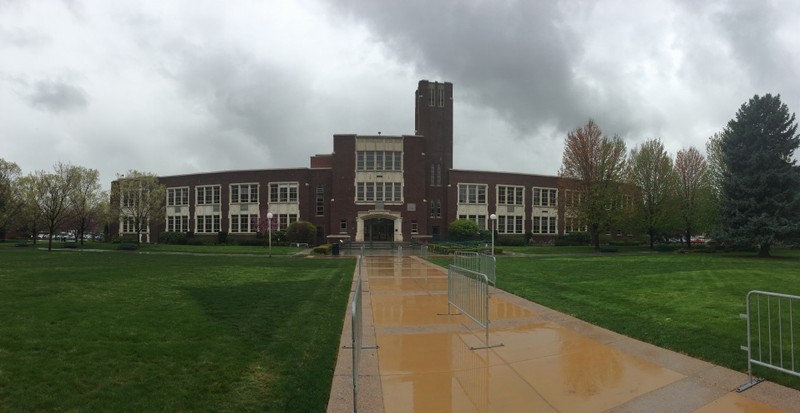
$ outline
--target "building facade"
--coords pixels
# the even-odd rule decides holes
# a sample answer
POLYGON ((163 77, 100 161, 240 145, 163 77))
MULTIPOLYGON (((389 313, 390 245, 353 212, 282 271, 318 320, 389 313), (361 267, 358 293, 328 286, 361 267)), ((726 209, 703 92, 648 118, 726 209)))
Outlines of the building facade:
MULTIPOLYGON (((151 223, 142 241, 157 241, 161 232, 193 232, 196 236, 216 236, 220 231, 233 235, 253 235, 264 230, 267 213, 272 213, 272 229, 281 231, 294 221, 308 221, 317 227, 317 242, 357 241, 425 242, 447 235, 448 223, 460 218, 475 220, 482 229, 490 230, 494 222, 498 235, 530 233, 533 239, 546 240, 576 229, 564 214, 564 194, 560 193, 560 177, 539 175, 461 170, 453 169, 453 84, 421 80, 415 92, 415 128, 413 134, 399 136, 339 134, 333 136, 333 153, 311 156, 309 168, 226 171, 159 177, 159 182, 166 187, 164 222, 151 223), (494 213, 497 221, 489 219, 494 213)), ((117 232, 121 235, 135 233, 122 215, 117 232)))

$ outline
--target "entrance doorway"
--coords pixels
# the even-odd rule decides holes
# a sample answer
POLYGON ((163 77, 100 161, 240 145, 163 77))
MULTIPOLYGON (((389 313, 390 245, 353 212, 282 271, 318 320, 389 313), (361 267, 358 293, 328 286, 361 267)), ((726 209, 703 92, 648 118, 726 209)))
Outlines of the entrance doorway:
POLYGON ((376 218, 374 219, 368 219, 364 221, 364 241, 375 241, 379 242, 384 241, 394 241, 394 220, 382 218, 376 218))

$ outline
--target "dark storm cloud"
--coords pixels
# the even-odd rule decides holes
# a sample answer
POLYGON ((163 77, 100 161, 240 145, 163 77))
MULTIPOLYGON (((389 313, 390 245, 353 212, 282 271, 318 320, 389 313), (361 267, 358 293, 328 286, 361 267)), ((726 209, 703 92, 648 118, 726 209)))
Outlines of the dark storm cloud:
POLYGON ((564 126, 564 113, 585 113, 578 89, 573 78, 571 60, 580 47, 574 36, 560 26, 563 17, 557 3, 548 1, 466 2, 416 0, 399 2, 376 2, 368 0, 353 0, 334 3, 349 16, 368 25, 373 35, 385 42, 391 50, 417 66, 420 73, 427 73, 454 82, 462 95, 475 104, 491 106, 501 118, 512 121, 522 132, 535 129, 543 123, 564 126))
POLYGON ((85 109, 89 104, 89 98, 86 92, 82 88, 68 83, 60 79, 55 80, 49 79, 45 79, 34 82, 27 94, 26 98, 30 105, 38 109, 44 110, 53 113, 71 112, 85 109))

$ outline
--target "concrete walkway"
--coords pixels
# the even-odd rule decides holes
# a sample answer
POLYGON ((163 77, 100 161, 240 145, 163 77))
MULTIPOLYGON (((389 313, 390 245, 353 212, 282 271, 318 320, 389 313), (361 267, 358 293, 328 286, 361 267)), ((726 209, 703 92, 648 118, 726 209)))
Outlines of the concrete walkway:
MULTIPOLYGON (((447 312, 447 271, 416 257, 366 257, 362 267, 364 323, 364 346, 379 345, 378 349, 362 349, 359 385, 358 412, 452 412, 456 413, 481 412, 689 412, 706 413, 757 412, 800 412, 800 392, 766 381, 738 395, 734 389, 748 380, 745 374, 653 346, 595 326, 499 290, 493 293, 490 300, 490 344, 503 346, 474 350, 469 348, 484 344, 483 330, 465 316, 437 315, 447 312)), ((352 350, 342 348, 339 354, 328 409, 328 413, 353 412, 352 350)), ((348 310, 341 345, 349 345, 351 341, 350 315, 348 310)))

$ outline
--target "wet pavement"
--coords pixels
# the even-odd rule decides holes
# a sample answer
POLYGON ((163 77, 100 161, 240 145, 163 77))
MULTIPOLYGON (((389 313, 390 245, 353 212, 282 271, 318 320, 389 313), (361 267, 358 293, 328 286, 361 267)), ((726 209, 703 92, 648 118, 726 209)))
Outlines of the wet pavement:
MULTIPOLYGON (((800 412, 800 392, 770 383, 762 383, 740 394, 734 389, 748 380, 746 375, 647 344, 600 328, 499 290, 492 290, 489 309, 490 321, 489 348, 470 350, 486 344, 484 330, 464 315, 448 315, 447 270, 433 265, 417 257, 389 257, 367 256, 362 266, 364 325, 364 346, 378 345, 378 349, 362 349, 359 384, 358 411, 394 413, 417 412, 696 412, 700 413, 743 412, 800 412)), ((341 349, 327 412, 353 412, 352 358, 351 350, 341 349)), ((349 312, 342 338, 343 346, 351 343, 349 312)))

